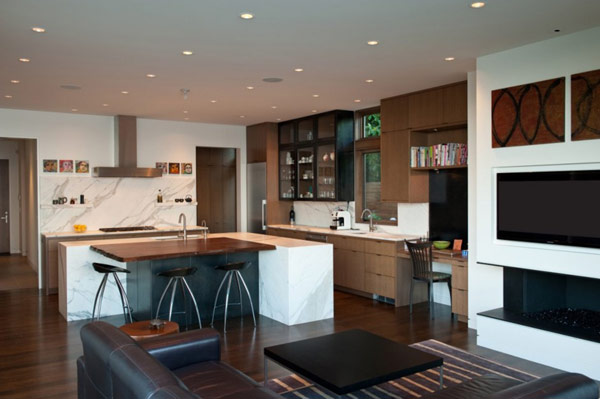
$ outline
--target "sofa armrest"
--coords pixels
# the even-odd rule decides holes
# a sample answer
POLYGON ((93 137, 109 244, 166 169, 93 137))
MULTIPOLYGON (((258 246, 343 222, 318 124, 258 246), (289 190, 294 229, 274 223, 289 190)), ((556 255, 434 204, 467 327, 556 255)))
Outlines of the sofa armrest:
POLYGON ((575 373, 559 373, 527 382, 499 392, 491 396, 494 399, 531 399, 539 398, 556 399, 566 399, 570 398, 585 399, 597 399, 599 396, 599 389, 597 383, 584 375, 575 373))
POLYGON ((171 334, 148 339, 138 343, 141 347, 171 370, 206 361, 220 361, 220 347, 219 334, 215 329, 205 328, 204 329, 194 330, 176 334, 171 334))

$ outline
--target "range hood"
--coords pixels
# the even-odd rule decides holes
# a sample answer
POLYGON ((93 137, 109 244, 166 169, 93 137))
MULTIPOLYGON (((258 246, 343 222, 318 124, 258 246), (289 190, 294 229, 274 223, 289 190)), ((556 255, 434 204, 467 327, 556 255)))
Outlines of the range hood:
POLYGON ((137 118, 133 116, 116 115, 114 119, 115 125, 114 129, 115 153, 115 167, 93 167, 93 175, 97 177, 140 177, 149 178, 162 176, 162 168, 143 168, 137 167, 137 118))

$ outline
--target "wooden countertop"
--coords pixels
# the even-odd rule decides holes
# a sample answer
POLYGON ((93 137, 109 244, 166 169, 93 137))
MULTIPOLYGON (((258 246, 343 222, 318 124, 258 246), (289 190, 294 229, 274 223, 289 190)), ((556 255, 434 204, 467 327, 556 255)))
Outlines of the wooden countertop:
POLYGON ((94 244, 89 248, 107 257, 120 262, 127 262, 147 260, 164 259, 181 257, 203 255, 210 255, 240 252, 252 252, 277 249, 274 245, 234 239, 223 237, 217 237, 217 238, 180 240, 163 240, 125 243, 107 244, 94 244))

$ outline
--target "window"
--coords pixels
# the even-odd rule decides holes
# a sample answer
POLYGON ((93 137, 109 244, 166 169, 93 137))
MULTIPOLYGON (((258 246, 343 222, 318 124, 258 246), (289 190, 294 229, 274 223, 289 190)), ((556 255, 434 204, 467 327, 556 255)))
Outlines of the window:
POLYGON ((373 220, 377 222, 387 221, 395 224, 397 213, 397 204, 390 202, 381 202, 381 156, 380 152, 367 152, 362 154, 363 160, 363 185, 362 199, 363 209, 368 208, 373 212, 373 220))
POLYGON ((356 139, 368 138, 372 138, 379 137, 381 133, 380 108, 378 107, 362 110, 356 112, 356 139))

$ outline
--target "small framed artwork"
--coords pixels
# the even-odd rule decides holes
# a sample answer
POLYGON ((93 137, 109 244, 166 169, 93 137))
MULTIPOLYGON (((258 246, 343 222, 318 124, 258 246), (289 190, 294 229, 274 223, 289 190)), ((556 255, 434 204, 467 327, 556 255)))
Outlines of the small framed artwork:
POLYGON ((73 173, 73 160, 60 160, 59 163, 59 167, 60 173, 73 173))
POLYGON ((89 173, 89 161, 85 160, 77 160, 75 161, 76 173, 82 174, 89 173))
POLYGON ((43 160, 43 172, 46 173, 57 173, 57 169, 58 161, 54 159, 52 160, 43 160))
POLYGON ((169 174, 180 174, 180 163, 176 163, 170 162, 169 165, 169 174))
POLYGON ((168 162, 156 162, 156 168, 162 169, 162 173, 163 175, 167 175, 168 173, 168 162))
POLYGON ((193 174, 193 170, 192 163, 182 163, 182 174, 189 175, 193 174))
POLYGON ((455 239, 453 242, 453 250, 456 251, 460 251, 462 248, 462 239, 455 239))

